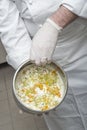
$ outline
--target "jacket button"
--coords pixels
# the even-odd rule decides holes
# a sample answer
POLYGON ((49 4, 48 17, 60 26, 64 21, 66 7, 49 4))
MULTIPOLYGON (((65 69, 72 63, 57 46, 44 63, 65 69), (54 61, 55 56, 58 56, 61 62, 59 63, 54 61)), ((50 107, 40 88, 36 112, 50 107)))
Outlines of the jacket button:
POLYGON ((29 4, 32 4, 33 2, 33 0, 29 0, 29 4))
POLYGON ((42 24, 39 24, 40 29, 42 26, 42 24))

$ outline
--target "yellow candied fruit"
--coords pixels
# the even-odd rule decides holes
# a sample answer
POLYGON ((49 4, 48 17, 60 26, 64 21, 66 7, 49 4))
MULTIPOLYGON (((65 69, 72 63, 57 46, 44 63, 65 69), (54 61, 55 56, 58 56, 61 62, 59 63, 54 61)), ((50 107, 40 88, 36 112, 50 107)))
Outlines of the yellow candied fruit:
POLYGON ((43 85, 41 83, 37 83, 37 84, 34 85, 42 90, 43 89, 43 85))
POLYGON ((48 110, 50 108, 46 105, 40 109, 43 111, 48 110))
POLYGON ((57 73, 55 69, 54 71, 53 69, 52 74, 57 75, 57 73))
POLYGON ((26 92, 26 88, 25 90, 24 88, 20 91, 25 92, 26 92))
POLYGON ((51 88, 53 87, 49 87, 48 86, 47 91, 54 95, 59 96, 57 97, 61 97, 60 89, 57 87, 51 88))

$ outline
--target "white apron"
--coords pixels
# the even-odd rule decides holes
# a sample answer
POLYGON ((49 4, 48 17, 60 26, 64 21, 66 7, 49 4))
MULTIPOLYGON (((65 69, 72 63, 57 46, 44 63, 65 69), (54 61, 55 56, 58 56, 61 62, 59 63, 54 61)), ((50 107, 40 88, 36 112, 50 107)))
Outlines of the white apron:
MULTIPOLYGON (((58 41, 53 57, 53 59, 61 65, 66 72, 68 77, 68 81, 69 87, 67 95, 63 103, 59 106, 57 110, 55 111, 50 112, 49 115, 44 115, 44 118, 49 129, 50 130, 87 130, 87 20, 85 19, 80 19, 80 18, 76 20, 68 26, 60 33, 58 41)), ((18 7, 20 11, 21 15, 24 20, 26 27, 30 35, 33 36, 44 22, 47 17, 48 17, 59 7, 61 0, 42 0, 44 1, 38 0, 22 0, 21 7, 22 8, 18 7)))

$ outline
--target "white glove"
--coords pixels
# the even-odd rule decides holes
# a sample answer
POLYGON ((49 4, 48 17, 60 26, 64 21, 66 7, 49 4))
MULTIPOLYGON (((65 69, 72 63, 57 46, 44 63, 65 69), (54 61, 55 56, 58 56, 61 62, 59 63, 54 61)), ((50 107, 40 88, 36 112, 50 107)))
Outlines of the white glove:
POLYGON ((30 57, 31 61, 34 61, 35 63, 40 65, 41 64, 47 63, 47 62, 51 60, 52 55, 56 46, 56 45, 58 38, 59 33, 62 28, 62 27, 59 26, 54 22, 50 19, 47 19, 46 21, 36 34, 33 39, 32 41, 33 41, 31 46, 31 50, 30 57))

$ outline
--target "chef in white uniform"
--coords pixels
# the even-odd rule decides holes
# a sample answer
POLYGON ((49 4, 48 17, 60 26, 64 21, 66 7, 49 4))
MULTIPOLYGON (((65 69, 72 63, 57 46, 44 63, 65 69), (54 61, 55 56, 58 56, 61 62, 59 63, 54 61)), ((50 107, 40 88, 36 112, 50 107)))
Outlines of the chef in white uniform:
POLYGON ((42 64, 47 62, 52 59, 59 63, 65 71, 68 77, 68 83, 69 87, 67 95, 62 104, 58 107, 56 111, 51 111, 48 115, 44 115, 44 118, 49 129, 50 130, 87 130, 87 66, 87 11, 87 0, 75 0, 77 1, 69 0, 42 0, 44 1, 38 0, 18 0, 14 1, 10 0, 0 0, 0 37, 5 48, 7 52, 7 62, 16 69, 17 69, 19 65, 23 62, 28 59, 33 60, 38 64, 42 64), (33 37, 33 40, 30 38, 33 37))

